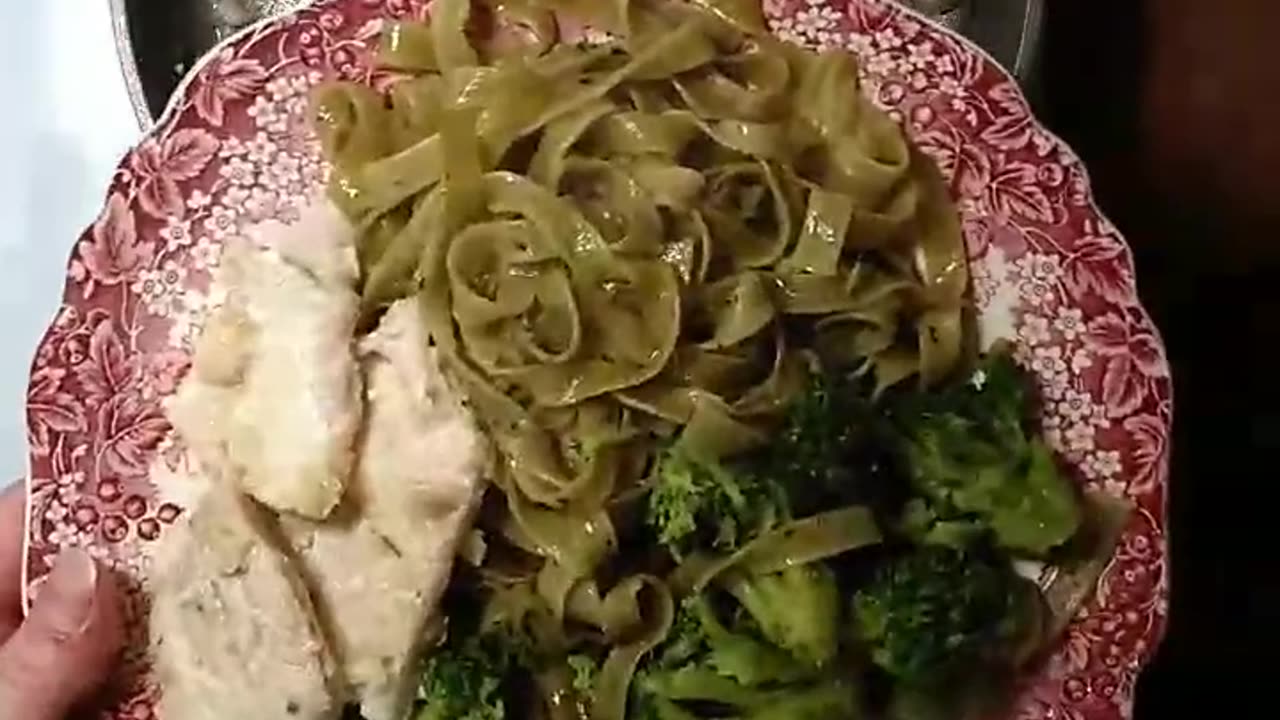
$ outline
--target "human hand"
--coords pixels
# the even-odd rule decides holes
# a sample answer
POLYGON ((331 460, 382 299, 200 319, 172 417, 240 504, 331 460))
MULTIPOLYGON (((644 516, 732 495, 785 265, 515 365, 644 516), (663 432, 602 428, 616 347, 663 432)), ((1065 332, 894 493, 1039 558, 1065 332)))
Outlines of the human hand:
POLYGON ((98 687, 110 672, 123 640, 116 584, 81 550, 66 551, 59 557, 29 616, 23 622, 20 596, 25 504, 24 491, 20 482, 0 495, 0 717, 4 720, 63 720, 74 705, 98 687))

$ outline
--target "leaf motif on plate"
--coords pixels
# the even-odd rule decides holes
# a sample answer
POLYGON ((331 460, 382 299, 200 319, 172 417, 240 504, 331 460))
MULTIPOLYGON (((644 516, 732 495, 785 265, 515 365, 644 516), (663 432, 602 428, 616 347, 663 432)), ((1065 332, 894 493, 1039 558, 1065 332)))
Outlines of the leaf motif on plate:
POLYGON ((148 139, 135 151, 130 163, 137 185, 139 203, 144 211, 156 218, 183 214, 184 201, 177 183, 195 178, 201 173, 217 153, 220 144, 207 130, 188 128, 176 131, 162 140, 148 139))
POLYGON ((127 279, 151 263, 155 253, 155 242, 139 240, 135 216, 124 196, 117 191, 109 197, 103 213, 94 224, 89 239, 81 241, 77 246, 82 262, 90 277, 104 285, 115 285, 127 279))
POLYGON ((126 348, 125 344, 117 333, 112 319, 108 317, 102 319, 93 330, 89 341, 88 356, 85 361, 77 365, 73 369, 82 389, 82 393, 90 406, 101 405, 113 396, 129 390, 133 380, 133 372, 137 356, 133 356, 126 348))
POLYGON ((192 101, 198 115, 212 125, 220 126, 224 123, 227 103, 251 97, 265 82, 267 74, 261 63, 255 59, 238 58, 233 46, 222 50, 211 63, 207 71, 199 76, 192 101))
POLYGON ((1030 164, 1014 161, 1001 168, 991 176, 989 188, 996 208, 1001 212, 1011 215, 1019 215, 1043 223, 1054 223, 1054 210, 1052 204, 1043 189, 1038 185, 1035 167, 1030 164))
POLYGON ((27 398, 28 438, 34 451, 45 456, 50 452, 50 440, 55 434, 85 431, 87 422, 84 405, 76 396, 61 389, 62 383, 67 374, 65 369, 54 367, 43 367, 35 370, 31 377, 27 398))
POLYGON ((137 393, 125 392, 112 397, 100 407, 98 414, 99 450, 103 472, 123 478, 145 478, 149 469, 152 452, 169 431, 170 425, 156 403, 146 401, 137 393))
POLYGON ((1133 281, 1131 275, 1122 263, 1123 249, 1121 244, 1108 236, 1085 236, 1076 243, 1072 253, 1065 263, 1065 269, 1068 281, 1077 292, 1095 292, 1107 300, 1118 301, 1132 294, 1133 281))

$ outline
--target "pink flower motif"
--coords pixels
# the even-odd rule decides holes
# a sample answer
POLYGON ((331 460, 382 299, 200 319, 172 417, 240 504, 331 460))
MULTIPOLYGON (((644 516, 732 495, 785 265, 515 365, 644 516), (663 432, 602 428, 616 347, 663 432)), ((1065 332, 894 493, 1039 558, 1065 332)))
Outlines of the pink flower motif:
POLYGON ((1047 344, 1052 338, 1049 327, 1049 322, 1047 318, 1036 315, 1026 315, 1022 320, 1022 324, 1018 332, 1020 337, 1031 345, 1040 345, 1047 344))
POLYGON ((934 48, 932 42, 926 40, 918 43, 911 43, 908 47, 907 57, 903 61, 904 65, 914 70, 922 70, 929 66, 933 58, 934 52, 934 48))
POLYGON ((206 130, 188 128, 177 131, 161 140, 147 139, 130 158, 130 165, 137 179, 139 203, 146 212, 158 218, 171 214, 182 214, 184 202, 177 183, 192 179, 198 176, 216 155, 220 143, 206 130))
POLYGON ((259 165, 263 165, 269 163, 275 158, 278 151, 277 145, 264 133, 259 132, 251 139, 247 145, 246 159, 251 163, 259 165))
POLYGON ((1121 464, 1120 453, 1114 450, 1099 450, 1089 455, 1085 462, 1087 469, 1091 471, 1091 477, 1098 479, 1109 479, 1119 474, 1122 468, 1121 464))
POLYGON ((266 72, 257 59, 236 58, 234 46, 223 49, 208 67, 198 75, 193 100, 197 114, 212 125, 221 127, 225 119, 225 107, 228 102, 248 97, 260 88, 266 77, 266 72))
POLYGON ((1042 308, 1052 304, 1055 299, 1052 286, 1043 280, 1033 280, 1019 284, 1019 292, 1029 306, 1042 308))
POLYGON ((1020 276, 1026 280, 1034 281, 1055 282, 1061 275, 1061 264, 1057 256, 1032 253, 1020 258, 1016 263, 1020 276))
POLYGON ((1067 383, 1067 365, 1062 356, 1062 348, 1058 346, 1039 346, 1034 348, 1031 354, 1029 363, 1031 371, 1042 379, 1046 396, 1054 398, 1060 397, 1065 391, 1067 383))
POLYGON ((1083 348, 1078 348, 1072 353, 1070 365, 1073 373, 1079 375, 1089 368, 1093 366, 1093 358, 1090 352, 1083 348))
POLYGON ((236 219, 238 214, 227 205, 219 204, 213 208, 210 214, 203 222, 204 227, 215 239, 222 240, 234 234, 237 230, 236 219))
POLYGON ((209 271, 219 266, 222 245, 207 237, 202 237, 191 250, 191 260, 194 267, 199 270, 209 271))
POLYGON ((903 42, 902 38, 892 29, 888 28, 876 31, 872 35, 874 41, 881 49, 894 49, 902 46, 903 42))
POLYGON ((209 206, 212 201, 212 197, 204 193, 198 189, 194 189, 186 202, 187 206, 190 210, 197 211, 201 210, 209 206))
POLYGON ((220 176, 239 186, 252 186, 255 181, 254 165, 246 159, 233 158, 226 161, 218 170, 220 176))
POLYGON ((257 127, 270 133, 281 133, 287 130, 287 114, 281 113, 278 104, 259 94, 248 110, 248 114, 254 121, 257 127))
MULTIPOLYGON (((244 155, 246 151, 245 143, 238 137, 232 136, 224 139, 219 151, 218 156, 225 159, 244 155)), ((252 115, 252 105, 249 111, 252 115)), ((259 100, 255 99, 255 105, 259 100)), ((193 191, 193 195, 199 191, 193 191)), ((267 87, 271 88, 270 82, 267 87)))
POLYGON ((131 288, 143 301, 149 312, 159 317, 165 317, 171 314, 177 298, 183 291, 183 284, 187 276, 187 268, 173 260, 167 260, 161 269, 143 271, 131 288))
POLYGON ((1072 307, 1064 307, 1059 309, 1054 321, 1054 327, 1068 340, 1075 340, 1084 330, 1083 312, 1080 308, 1072 307))
POLYGON ((1062 400, 1057 404, 1058 413, 1064 418, 1073 422, 1090 420, 1092 403, 1090 396, 1072 389, 1067 389, 1063 395, 1062 400))
POLYGON ((189 220, 181 219, 175 216, 167 216, 165 226, 159 230, 159 234, 166 242, 166 248, 172 250, 190 245, 193 241, 191 233, 191 224, 189 220))
POLYGON ((1074 453, 1085 453, 1093 450, 1095 441, 1095 428, 1086 422, 1069 425, 1065 433, 1065 438, 1068 449, 1074 453))
POLYGON ((252 222, 259 222, 272 218, 280 205, 275 192, 256 186, 250 191, 250 195, 244 205, 244 211, 248 219, 252 222))
POLYGON ((105 286, 118 284, 150 264, 154 256, 155 246, 153 242, 138 240, 136 219, 122 194, 117 192, 112 194, 103 213, 95 223, 91 233, 91 239, 80 242, 77 247, 88 275, 105 286))
MULTIPOLYGON (((225 226, 225 220, 227 216, 233 220, 242 211, 244 203, 249 199, 250 192, 247 186, 237 184, 229 187, 224 194, 218 207, 210 214, 210 218, 217 217, 217 221, 213 224, 208 223, 209 218, 206 218, 206 228, 213 232, 220 226, 225 226)), ((234 228, 226 226, 225 231, 234 228)))

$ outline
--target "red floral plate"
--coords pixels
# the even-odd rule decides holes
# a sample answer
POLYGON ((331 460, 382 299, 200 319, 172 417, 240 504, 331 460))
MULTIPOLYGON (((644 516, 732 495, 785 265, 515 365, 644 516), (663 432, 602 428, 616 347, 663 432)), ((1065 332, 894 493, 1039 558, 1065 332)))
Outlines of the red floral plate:
MULTIPOLYGON (((160 408, 188 367, 190 346, 211 300, 207 281, 225 239, 262 220, 295 218, 298 201, 320 187, 326 171, 307 121, 307 91, 327 77, 377 81, 369 66, 371 47, 388 17, 423 16, 427 0, 333 0, 250 29, 214 50, 181 87, 161 122, 119 165, 102 214, 73 250, 62 308, 37 350, 28 393, 30 516, 28 586, 34 590, 61 547, 80 546, 117 568, 130 583, 128 609, 133 639, 108 719, 150 719, 158 689, 149 674, 146 650, 147 570, 157 540, 182 512, 187 490, 177 479, 186 460, 160 408)), ((1167 613, 1168 577, 1165 507, 1172 407, 1170 374, 1161 342, 1135 292, 1131 254, 1092 199, 1080 159, 1036 121, 1013 79, 974 45, 887 0, 764 0, 777 34, 814 47, 847 46, 861 56, 866 92, 889 109, 942 168, 960 207, 985 339, 1010 338, 1042 384, 1045 433, 1083 485, 1128 498, 1137 507, 1095 595, 1069 628, 1058 650, 1027 683, 1011 717, 1098 720, 1131 717, 1135 679, 1161 637, 1167 613)))

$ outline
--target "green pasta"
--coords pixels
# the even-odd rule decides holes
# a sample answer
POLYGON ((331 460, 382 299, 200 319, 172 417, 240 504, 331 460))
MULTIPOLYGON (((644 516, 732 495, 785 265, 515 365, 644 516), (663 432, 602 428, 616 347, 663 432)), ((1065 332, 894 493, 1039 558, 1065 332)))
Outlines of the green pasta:
MULTIPOLYGON (((403 76, 385 97, 354 83, 329 83, 315 94, 316 125, 332 169, 331 196, 361 230, 363 324, 369 328, 392 301, 416 297, 451 378, 463 389, 500 457, 481 524, 489 549, 478 569, 491 614, 526 628, 544 648, 585 649, 601 665, 595 696, 586 702, 593 720, 622 720, 636 666, 667 637, 678 601, 727 572, 769 573, 876 544, 882 536, 868 510, 854 506, 780 524, 733 553, 692 555, 677 566, 653 558, 633 528, 658 450, 676 443, 710 459, 739 457, 762 447, 813 373, 840 370, 871 379, 878 392, 909 381, 928 386, 951 375, 960 361, 967 273, 959 224, 936 169, 908 143, 899 127, 860 93, 856 60, 843 50, 812 53, 771 38, 754 0, 501 2, 476 13, 471 0, 436 0, 432 24, 394 23, 385 34, 380 61, 403 76), (557 34, 566 14, 613 34, 602 44, 573 43, 557 34)), ((561 715, 570 674, 561 667, 535 677, 547 715, 561 715)))

